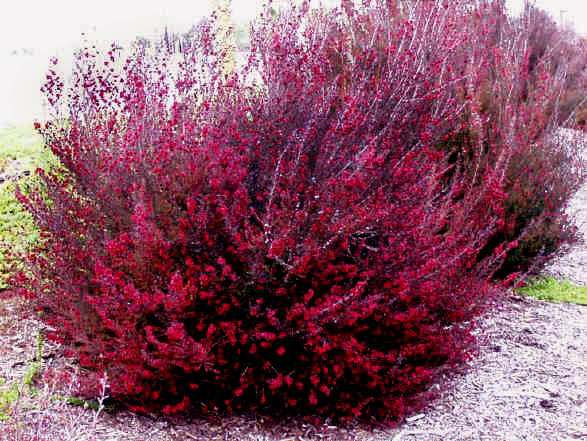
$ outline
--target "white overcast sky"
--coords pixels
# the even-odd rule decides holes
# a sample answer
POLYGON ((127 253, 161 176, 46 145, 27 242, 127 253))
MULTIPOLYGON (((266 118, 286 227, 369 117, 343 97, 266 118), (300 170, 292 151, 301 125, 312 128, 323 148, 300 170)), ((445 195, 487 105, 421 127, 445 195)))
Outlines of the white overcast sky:
MULTIPOLYGON (((183 30, 211 11, 211 0, 0 0, 2 15, 0 21, 0 49, 10 49, 14 47, 51 48, 68 46, 77 42, 81 32, 95 33, 102 38, 113 39, 129 39, 139 34, 148 34, 165 25, 175 30, 183 30)), ((557 20, 560 16, 560 10, 566 11, 564 15, 574 22, 579 31, 587 34, 587 0, 536 0, 537 4, 550 12, 557 20)), ((232 4, 234 20, 245 21, 256 14, 260 0, 233 0, 232 4)), ((524 0, 507 0, 508 5, 514 10, 519 10, 524 0)))
MULTIPOLYGON (((85 32, 91 40, 124 42, 133 39, 138 35, 153 36, 166 26, 174 31, 183 32, 212 11, 212 0, 0 0, 0 125, 30 120, 38 116, 40 107, 39 84, 46 69, 48 56, 56 54, 62 57, 72 53, 72 49, 79 45, 81 32, 85 32), (21 55, 23 49, 28 49, 29 56, 11 56, 15 50, 21 55)), ((587 35, 587 0, 536 0, 537 4, 548 11, 558 21, 563 10, 567 21, 572 22, 580 33, 587 35)), ((232 0, 233 19, 238 22, 246 22, 258 13, 261 0, 232 0)), ((513 12, 521 10, 524 0, 505 0, 513 12)), ((327 4, 338 3, 338 0, 321 0, 327 4)), ((289 0, 273 0, 284 2, 289 0)))

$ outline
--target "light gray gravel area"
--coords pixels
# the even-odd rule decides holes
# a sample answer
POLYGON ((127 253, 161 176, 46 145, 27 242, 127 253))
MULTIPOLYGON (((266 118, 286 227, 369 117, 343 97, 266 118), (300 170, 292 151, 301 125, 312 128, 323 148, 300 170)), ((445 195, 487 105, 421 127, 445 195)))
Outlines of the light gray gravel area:
MULTIPOLYGON (((587 180, 569 201, 565 212, 572 218, 582 237, 579 242, 572 246, 560 255, 551 260, 543 270, 543 274, 551 276, 559 280, 566 279, 575 284, 584 286, 587 285, 587 180)), ((559 132, 562 138, 568 140, 578 139, 576 141, 583 145, 582 153, 582 160, 587 162, 587 135, 584 133, 564 129, 559 132)))
POLYGON ((398 433, 388 439, 395 441, 557 441, 587 440, 587 309, 583 306, 571 304, 554 304, 511 295, 498 309, 482 319, 480 326, 485 336, 479 355, 473 362, 468 373, 451 381, 454 388, 448 390, 422 414, 412 417, 398 433))

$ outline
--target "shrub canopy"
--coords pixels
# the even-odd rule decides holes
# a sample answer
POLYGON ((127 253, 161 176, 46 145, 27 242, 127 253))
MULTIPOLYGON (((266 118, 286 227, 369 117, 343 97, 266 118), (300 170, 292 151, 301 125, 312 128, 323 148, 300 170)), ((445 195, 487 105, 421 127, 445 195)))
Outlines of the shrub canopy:
POLYGON ((145 44, 136 46, 132 57, 124 59, 115 45, 106 54, 90 48, 80 51, 71 89, 51 70, 44 90, 56 113, 53 120, 37 127, 62 164, 61 170, 39 171, 44 187, 19 198, 35 217, 45 239, 28 258, 29 269, 13 279, 56 330, 52 337, 68 345, 83 366, 109 375, 112 397, 139 411, 267 410, 346 419, 361 416, 385 420, 399 418, 429 402, 432 384, 442 372, 451 372, 472 354, 471 319, 488 303, 493 289, 488 281, 508 256, 525 246, 541 246, 537 232, 546 229, 553 249, 570 230, 561 210, 579 181, 581 171, 572 148, 554 141, 568 64, 552 65, 551 42, 538 52, 532 39, 536 16, 529 12, 517 21, 506 17, 503 2, 461 0, 448 2, 376 0, 357 10, 347 2, 330 13, 310 9, 307 1, 274 17, 267 10, 252 29, 251 51, 244 66, 227 74, 223 60, 230 55, 214 50, 214 21, 203 23, 187 40, 168 37, 152 51, 145 44))

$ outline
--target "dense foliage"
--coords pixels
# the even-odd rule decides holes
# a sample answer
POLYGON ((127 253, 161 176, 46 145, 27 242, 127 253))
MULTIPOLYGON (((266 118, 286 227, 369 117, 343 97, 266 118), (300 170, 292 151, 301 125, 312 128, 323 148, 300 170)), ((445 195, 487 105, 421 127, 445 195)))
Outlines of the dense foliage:
POLYGON ((13 280, 31 300, 84 367, 109 374, 112 397, 139 411, 267 410, 345 418, 361 416, 384 420, 398 418, 426 403, 432 395, 430 386, 441 373, 452 371, 472 354, 471 319, 489 302, 492 290, 488 281, 507 257, 546 225, 557 245, 569 229, 561 209, 582 175, 573 147, 555 140, 568 63, 553 66, 548 50, 534 52, 532 13, 513 21, 504 14, 503 2, 458 0, 447 2, 377 0, 357 11, 348 0, 331 14, 309 9, 308 5, 260 18, 251 33, 251 52, 245 66, 232 72, 223 64, 228 54, 215 51, 214 20, 202 24, 188 41, 168 37, 153 51, 141 44, 127 60, 115 45, 106 54, 90 47, 80 52, 70 89, 52 70, 44 90, 56 113, 53 120, 37 127, 63 167, 41 173, 45 186, 21 197, 42 231, 43 242, 28 256, 29 268, 13 280))

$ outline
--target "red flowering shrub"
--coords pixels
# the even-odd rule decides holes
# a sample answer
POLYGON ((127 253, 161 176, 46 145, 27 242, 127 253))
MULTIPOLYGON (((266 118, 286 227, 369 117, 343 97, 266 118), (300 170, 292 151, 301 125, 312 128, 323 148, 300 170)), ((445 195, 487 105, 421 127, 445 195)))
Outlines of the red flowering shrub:
MULTIPOLYGON (((56 331, 52 337, 67 344, 83 366, 109 374, 112 397, 139 411, 270 410, 345 418, 360 416, 395 419, 427 403, 431 385, 441 372, 454 369, 471 354, 470 320, 486 304, 492 290, 486 281, 516 242, 494 239, 508 229, 508 188, 518 182, 512 177, 511 158, 528 151, 525 139, 537 140, 546 133, 534 101, 510 103, 507 90, 487 91, 489 75, 505 76, 521 89, 520 66, 495 49, 497 72, 492 72, 473 49, 489 43, 494 17, 505 20, 496 6, 480 5, 471 16, 472 2, 413 2, 376 1, 368 14, 347 8, 320 18, 305 5, 274 18, 261 19, 254 30, 248 62, 240 71, 226 75, 222 55, 214 50, 212 25, 202 24, 192 40, 174 41, 169 37, 151 54, 143 44, 125 61, 114 46, 106 55, 90 48, 82 52, 63 106, 63 83, 52 71, 44 89, 56 112, 55 119, 38 128, 64 168, 40 173, 45 187, 20 197, 43 231, 43 243, 28 257, 29 269, 14 279, 56 331), (496 121, 479 116, 481 105, 496 106, 496 121), (481 104, 481 93, 494 93, 488 104, 481 104), (470 35, 480 32, 473 46, 470 35)), ((549 97, 551 84, 545 78, 539 93, 549 97)))
MULTIPOLYGON (((463 18, 460 25, 468 28, 467 36, 459 41, 452 59, 445 58, 443 68, 449 71, 456 66, 461 76, 467 70, 465 80, 456 82, 452 92, 463 109, 459 127, 452 136, 442 138, 438 146, 453 167, 447 177, 460 173, 472 186, 477 186, 476 180, 492 167, 500 154, 507 177, 503 182, 507 200, 505 204, 505 228, 497 229, 480 256, 485 257, 502 243, 517 242, 517 246, 510 248, 496 275, 502 277, 514 271, 526 270, 532 265, 539 265, 563 243, 574 240, 574 230, 561 214, 565 203, 581 182, 579 168, 579 138, 557 137, 555 129, 558 124, 580 122, 585 103, 584 97, 587 90, 587 59, 584 40, 571 32, 561 28, 543 11, 529 4, 519 18, 509 19, 499 2, 481 2, 476 13, 463 18)), ((392 32, 380 32, 380 21, 368 11, 352 22, 353 32, 342 31, 334 40, 338 45, 342 40, 347 46, 347 53, 332 46, 330 58, 335 68, 335 73, 344 77, 349 63, 345 58, 350 54, 360 53, 363 46, 370 45, 379 61, 376 70, 392 56, 388 52, 395 42, 406 17, 415 12, 401 2, 392 2, 393 13, 388 17, 387 23, 392 32)))
POLYGON ((473 81, 471 108, 468 126, 476 126, 473 119, 479 118, 484 124, 472 140, 475 150, 488 153, 490 163, 496 159, 491 151, 509 151, 504 191, 509 195, 505 205, 507 227, 496 233, 490 241, 487 250, 499 243, 515 241, 519 244, 509 252, 497 275, 504 276, 514 271, 527 270, 531 265, 538 266, 564 243, 575 239, 574 229, 562 213, 566 202, 582 182, 584 163, 580 164, 581 138, 563 137, 557 130, 560 123, 573 124, 582 105, 573 96, 578 94, 584 96, 587 89, 587 55, 584 45, 576 35, 561 29, 542 11, 529 4, 521 16, 510 24, 504 15, 496 12, 484 17, 493 31, 489 39, 477 36, 472 42, 477 60, 487 62, 487 70, 479 71, 473 81))

